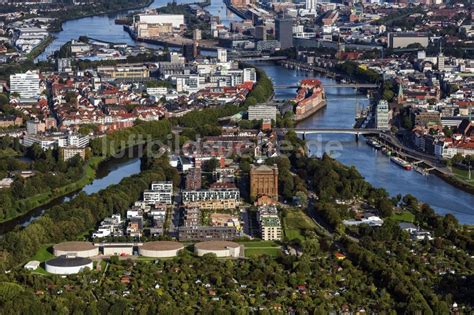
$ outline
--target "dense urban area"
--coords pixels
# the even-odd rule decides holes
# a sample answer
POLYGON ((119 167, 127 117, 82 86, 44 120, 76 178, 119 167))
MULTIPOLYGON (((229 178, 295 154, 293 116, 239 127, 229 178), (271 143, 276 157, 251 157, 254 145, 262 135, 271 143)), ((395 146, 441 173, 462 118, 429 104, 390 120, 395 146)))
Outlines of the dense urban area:
POLYGON ((471 173, 474 162, 474 12, 471 0, 350 0, 339 2, 311 0, 182 0, 0 0, 0 314, 375 314, 469 314, 474 312, 474 183, 471 173))

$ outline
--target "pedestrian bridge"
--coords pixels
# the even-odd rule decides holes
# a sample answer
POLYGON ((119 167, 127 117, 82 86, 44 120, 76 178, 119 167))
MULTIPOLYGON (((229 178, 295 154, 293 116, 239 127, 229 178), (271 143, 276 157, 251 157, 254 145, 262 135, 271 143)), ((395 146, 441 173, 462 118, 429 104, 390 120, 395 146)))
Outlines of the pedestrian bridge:
POLYGON ((309 134, 348 134, 359 135, 376 134, 380 134, 387 130, 381 129, 371 128, 354 128, 350 129, 324 128, 313 128, 309 129, 299 128, 295 128, 294 131, 298 134, 306 135, 309 134))

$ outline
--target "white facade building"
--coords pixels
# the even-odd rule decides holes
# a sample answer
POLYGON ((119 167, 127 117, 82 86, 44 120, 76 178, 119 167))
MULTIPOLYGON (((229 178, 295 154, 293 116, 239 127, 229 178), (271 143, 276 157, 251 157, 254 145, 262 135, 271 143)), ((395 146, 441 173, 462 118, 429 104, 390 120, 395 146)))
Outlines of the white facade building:
POLYGON ((217 58, 219 62, 226 63, 227 61, 227 50, 225 49, 220 48, 218 49, 217 50, 217 58))
POLYGON ((171 14, 140 14, 134 17, 143 23, 154 24, 171 24, 175 28, 179 28, 180 26, 185 24, 184 17, 184 15, 176 14, 177 15, 171 14))
POLYGON ((173 186, 172 182, 154 182, 151 186, 151 190, 145 191, 143 195, 143 200, 145 203, 150 205, 158 203, 172 204, 173 186))
POLYGON ((40 86, 40 80, 39 73, 34 71, 28 71, 25 73, 18 73, 10 76, 10 91, 13 95, 13 93, 17 93, 20 95, 20 99, 24 101, 34 101, 38 99, 41 93, 40 86))
POLYGON ((257 76, 255 68, 245 68, 243 71, 243 81, 246 82, 251 82, 256 83, 257 81, 257 76))
POLYGON ((317 0, 306 0, 306 2, 305 9, 309 11, 310 12, 315 12, 317 9, 317 0))
POLYGON ((390 112, 388 103, 384 100, 381 100, 377 105, 375 121, 376 123, 376 128, 381 129, 389 129, 390 127, 389 120, 390 122, 390 112))
POLYGON ((240 193, 239 189, 235 188, 219 188, 221 189, 197 190, 182 191, 182 199, 184 203, 195 202, 199 201, 220 200, 236 200, 236 201, 240 199, 240 193))

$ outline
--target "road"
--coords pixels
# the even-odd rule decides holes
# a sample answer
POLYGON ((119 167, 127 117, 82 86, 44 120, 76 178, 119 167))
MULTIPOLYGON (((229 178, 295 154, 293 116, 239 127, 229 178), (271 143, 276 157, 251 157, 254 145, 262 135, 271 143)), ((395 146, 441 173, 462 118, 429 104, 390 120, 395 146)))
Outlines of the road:
POLYGON ((383 133, 385 134, 380 134, 380 138, 404 153, 410 158, 423 160, 424 163, 444 174, 450 176, 454 175, 447 167, 440 163, 438 159, 432 155, 424 153, 408 147, 400 142, 397 137, 390 133, 383 133))

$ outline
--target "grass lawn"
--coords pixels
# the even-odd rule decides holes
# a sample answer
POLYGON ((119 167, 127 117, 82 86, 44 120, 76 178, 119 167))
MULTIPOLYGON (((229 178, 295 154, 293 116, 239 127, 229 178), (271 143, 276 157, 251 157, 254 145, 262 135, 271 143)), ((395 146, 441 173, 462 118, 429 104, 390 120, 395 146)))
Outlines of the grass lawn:
POLYGON ((288 210, 286 217, 283 219, 283 223, 284 233, 287 239, 290 240, 297 239, 304 240, 303 232, 306 230, 316 230, 317 228, 316 224, 300 209, 294 209, 292 210, 288 210))
POLYGON ((31 259, 32 260, 36 260, 42 262, 43 262, 50 259, 56 257, 49 251, 48 251, 52 246, 52 244, 46 244, 48 245, 43 245, 35 254, 31 259))
POLYGON ((401 213, 396 213, 392 214, 391 219, 401 222, 408 222, 413 223, 415 219, 415 216, 411 212, 405 211, 401 213))
POLYGON ((262 248, 255 248, 251 247, 253 248, 245 248, 245 256, 248 257, 254 257, 258 256, 265 255, 273 257, 278 256, 281 252, 280 248, 276 247, 262 248))
POLYGON ((248 241, 238 242, 239 244, 244 245, 244 251, 246 257, 254 257, 264 255, 273 256, 277 256, 281 253, 280 245, 273 241, 266 241, 260 240, 258 241, 248 241))
POLYGON ((469 170, 458 169, 460 168, 453 167, 452 170, 456 177, 472 185, 474 185, 474 170, 471 170, 471 180, 469 180, 468 171, 469 170))
POLYGON ((245 248, 255 248, 270 247, 279 248, 279 245, 277 244, 273 241, 246 241, 242 242, 239 242, 239 244, 241 244, 245 246, 245 248))

